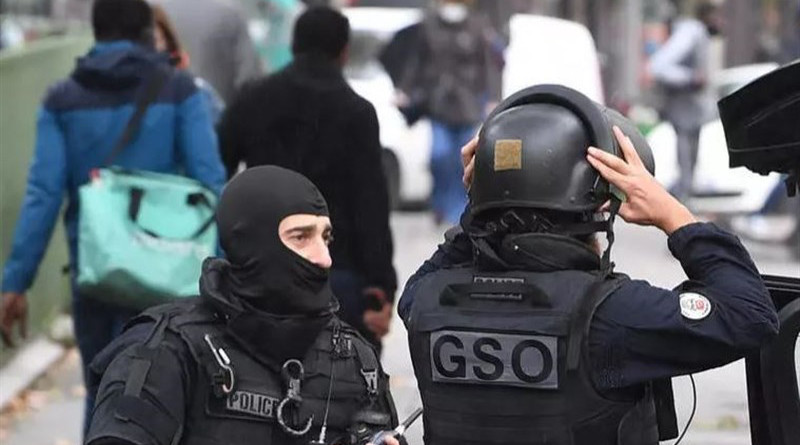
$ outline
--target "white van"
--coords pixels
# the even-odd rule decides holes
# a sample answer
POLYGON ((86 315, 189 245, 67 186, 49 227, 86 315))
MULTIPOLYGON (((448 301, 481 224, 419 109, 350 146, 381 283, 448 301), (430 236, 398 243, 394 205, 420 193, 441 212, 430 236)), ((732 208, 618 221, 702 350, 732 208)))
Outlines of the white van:
POLYGON ((604 97, 598 56, 594 40, 588 29, 580 23, 551 17, 525 14, 520 14, 512 17, 510 21, 510 44, 506 52, 506 63, 503 81, 503 95, 506 97, 524 88, 539 84, 560 84, 579 91, 597 103, 604 104, 604 97))

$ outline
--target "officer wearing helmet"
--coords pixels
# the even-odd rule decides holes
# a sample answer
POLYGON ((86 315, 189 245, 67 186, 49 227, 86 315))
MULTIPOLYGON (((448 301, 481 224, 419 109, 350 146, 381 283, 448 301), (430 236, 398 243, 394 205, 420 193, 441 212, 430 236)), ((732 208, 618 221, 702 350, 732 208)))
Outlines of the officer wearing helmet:
POLYGON ((506 99, 487 119, 478 137, 463 149, 470 200, 459 227, 449 230, 445 241, 408 282, 397 308, 409 332, 410 350, 424 407, 425 444, 463 444, 652 445, 677 434, 670 392, 663 389, 669 377, 701 371, 729 363, 760 347, 777 333, 777 315, 756 267, 737 238, 710 223, 702 223, 655 181, 653 157, 645 141, 632 124, 618 114, 563 86, 545 85, 528 88, 506 99), (659 288, 616 272, 610 258, 614 220, 618 216, 630 223, 656 227, 665 233, 670 250, 689 278, 673 290, 659 288), (606 233, 609 246, 601 253, 596 235, 606 233))

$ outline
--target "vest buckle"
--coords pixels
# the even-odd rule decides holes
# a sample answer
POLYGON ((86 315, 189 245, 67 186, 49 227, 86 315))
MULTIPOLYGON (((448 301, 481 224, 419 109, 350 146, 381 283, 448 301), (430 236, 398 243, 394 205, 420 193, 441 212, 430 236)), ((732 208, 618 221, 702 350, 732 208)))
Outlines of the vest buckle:
POLYGON ((211 350, 214 357, 217 362, 222 369, 222 372, 215 375, 213 377, 215 388, 221 388, 222 394, 226 396, 233 392, 235 381, 235 377, 233 369, 231 365, 231 360, 223 348, 217 348, 213 343, 209 334, 205 334, 204 339, 211 350))
POLYGON ((377 369, 369 370, 361 369, 360 371, 364 379, 367 386, 368 393, 372 396, 378 395, 378 374, 377 369))
POLYGON ((304 376, 304 368, 301 362, 295 359, 290 359, 285 362, 282 367, 281 372, 283 379, 287 386, 286 394, 278 406, 277 413, 277 420, 283 431, 292 436, 299 437, 307 434, 311 428, 313 419, 313 415, 307 419, 305 425, 298 429, 291 426, 297 423, 297 419, 299 412, 299 408, 302 402, 301 391, 301 382, 304 376), (291 407, 293 411, 292 415, 286 413, 291 407), (287 421, 287 416, 292 417, 287 421))

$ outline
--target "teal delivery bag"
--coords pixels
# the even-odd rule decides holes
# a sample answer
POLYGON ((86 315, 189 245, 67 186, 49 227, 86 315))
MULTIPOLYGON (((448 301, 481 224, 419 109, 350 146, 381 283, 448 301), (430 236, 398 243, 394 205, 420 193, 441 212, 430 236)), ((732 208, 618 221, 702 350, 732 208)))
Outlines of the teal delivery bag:
POLYGON ((90 182, 79 189, 80 205, 77 282, 80 291, 98 300, 135 309, 141 309, 175 299, 197 295, 202 261, 216 252, 217 232, 214 222, 215 194, 197 181, 181 176, 140 171, 128 171, 112 168, 98 170, 90 182))
POLYGON ((197 295, 202 261, 216 252, 217 234, 214 218, 217 196, 198 181, 178 175, 109 167, 134 138, 149 106, 158 96, 169 76, 169 70, 158 68, 136 98, 135 110, 104 164, 107 168, 93 170, 89 182, 79 189, 77 284, 81 293, 100 301, 139 310, 175 299, 197 295))

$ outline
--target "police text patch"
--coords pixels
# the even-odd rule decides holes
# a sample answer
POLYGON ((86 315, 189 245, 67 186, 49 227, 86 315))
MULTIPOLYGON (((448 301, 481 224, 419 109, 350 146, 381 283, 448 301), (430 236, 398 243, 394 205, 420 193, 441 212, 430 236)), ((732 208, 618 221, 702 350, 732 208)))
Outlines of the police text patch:
POLYGON ((711 313, 711 303, 708 298, 700 294, 691 292, 685 292, 680 294, 680 307, 682 316, 691 320, 700 320, 705 318, 711 313))
POLYGON ((226 409, 259 417, 271 419, 275 417, 275 412, 280 401, 276 398, 261 394, 245 391, 236 391, 227 398, 226 409))
POLYGON ((557 337, 456 331, 438 331, 432 333, 430 338, 432 371, 432 381, 439 382, 509 386, 544 389, 558 389, 557 354, 557 337))

